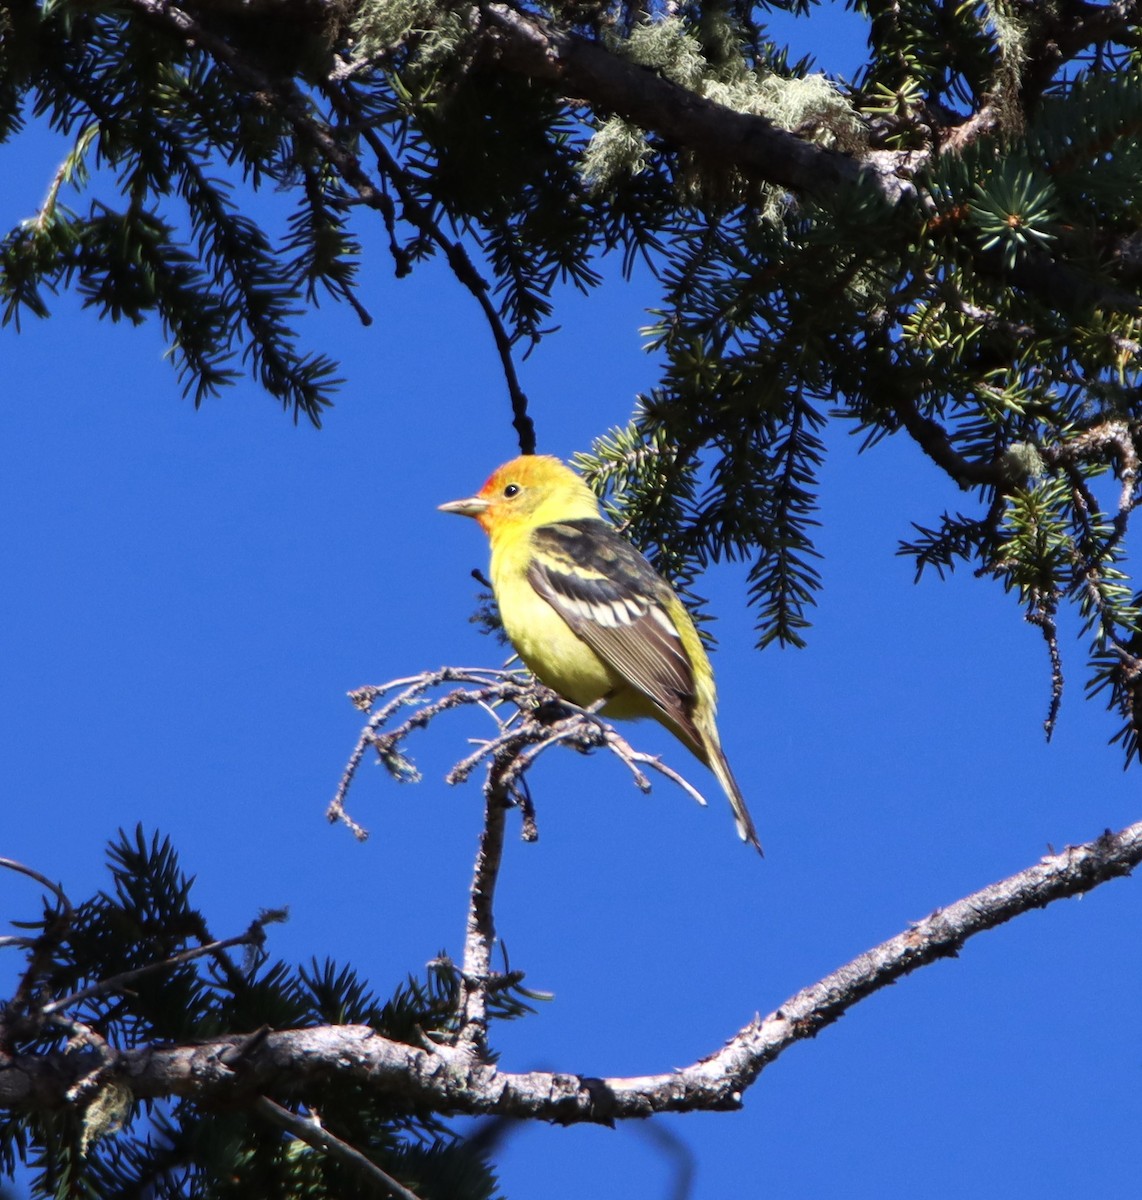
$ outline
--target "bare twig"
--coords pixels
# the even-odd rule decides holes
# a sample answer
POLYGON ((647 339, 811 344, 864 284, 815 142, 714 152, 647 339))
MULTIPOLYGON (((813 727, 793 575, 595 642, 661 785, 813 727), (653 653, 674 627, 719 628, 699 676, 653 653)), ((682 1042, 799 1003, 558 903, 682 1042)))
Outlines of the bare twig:
POLYGON ((398 779, 416 778, 415 768, 401 750, 406 738, 443 713, 462 706, 476 705, 497 723, 493 737, 476 742, 476 748, 454 765, 445 778, 450 785, 464 782, 481 763, 489 763, 489 787, 496 787, 509 804, 519 806, 524 815, 524 840, 535 840, 535 814, 523 778, 537 756, 550 747, 561 743, 584 751, 596 748, 608 749, 629 768, 639 789, 650 791, 649 780, 640 767, 649 767, 678 785, 700 804, 706 803, 696 788, 658 758, 636 750, 601 718, 566 702, 522 672, 467 668, 443 668, 379 685, 354 690, 349 697, 366 711, 389 694, 397 693, 372 713, 357 739, 326 815, 330 821, 341 821, 362 839, 368 834, 345 810, 346 795, 369 748, 375 749, 386 768, 398 779), (397 727, 385 730, 401 709, 419 703, 419 707, 397 727), (464 684, 430 700, 428 693, 448 683, 464 684))
MULTIPOLYGON (((381 685, 356 689, 348 694, 355 706, 367 712, 383 696, 400 689, 395 697, 372 714, 360 734, 344 770, 335 795, 326 812, 327 820, 344 822, 361 841, 368 836, 367 832, 346 813, 344 805, 348 792, 368 748, 376 749, 383 764, 400 780, 416 777, 410 763, 396 752, 396 745, 415 729, 422 728, 443 711, 468 702, 486 707, 488 699, 509 698, 511 674, 506 672, 458 668, 442 668, 381 685), (475 690, 458 690, 425 705, 398 729, 383 735, 379 732, 401 708, 413 704, 428 691, 445 683, 459 681, 475 685, 475 690)), ((520 691, 525 687, 524 676, 514 676, 520 691)), ((455 767, 449 777, 449 782, 460 782, 462 777, 453 778, 455 767)))
POLYGON ((419 1200, 415 1193, 396 1180, 360 1151, 332 1134, 314 1118, 302 1117, 265 1096, 258 1096, 252 1107, 262 1117, 323 1153, 352 1167, 366 1176, 371 1182, 384 1190, 384 1194, 403 1200, 419 1200))
POLYGON ((650 779, 639 769, 640 765, 649 767, 674 783, 694 799, 700 805, 706 808, 707 802, 703 795, 686 779, 656 756, 634 750, 624 738, 611 728, 606 728, 605 733, 605 743, 630 769, 637 785, 643 791, 648 793, 651 789, 650 779))
POLYGON ((1028 609, 1026 620, 1041 630, 1048 651, 1051 674, 1051 686, 1048 712, 1043 724, 1046 740, 1050 741, 1056 727, 1065 685, 1056 621, 1057 597, 1052 596, 1048 599, 1043 599, 1028 609))

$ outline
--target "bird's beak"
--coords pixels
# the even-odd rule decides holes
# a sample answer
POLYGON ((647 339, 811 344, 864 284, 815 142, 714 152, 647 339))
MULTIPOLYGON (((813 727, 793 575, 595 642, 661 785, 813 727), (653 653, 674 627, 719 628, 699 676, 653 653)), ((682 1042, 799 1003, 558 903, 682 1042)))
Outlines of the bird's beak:
POLYGON ((489 506, 489 502, 486 498, 479 496, 473 496, 468 498, 445 503, 438 506, 438 511, 476 518, 486 512, 489 506))

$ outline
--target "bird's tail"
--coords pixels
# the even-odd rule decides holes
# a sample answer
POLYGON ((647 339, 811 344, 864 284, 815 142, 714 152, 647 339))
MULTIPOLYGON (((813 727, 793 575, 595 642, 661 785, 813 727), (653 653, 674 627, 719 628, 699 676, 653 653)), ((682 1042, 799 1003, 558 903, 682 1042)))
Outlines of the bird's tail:
POLYGON ((754 847, 761 855, 765 854, 743 796, 720 745, 715 742, 711 745, 707 744, 708 765, 725 792, 732 808, 738 833, 741 839, 754 847))
POLYGON ((720 738, 711 713, 706 719, 691 719, 685 727, 672 721, 668 726, 714 774, 729 800, 740 838, 752 846, 764 857, 764 851, 746 803, 721 746, 720 738))

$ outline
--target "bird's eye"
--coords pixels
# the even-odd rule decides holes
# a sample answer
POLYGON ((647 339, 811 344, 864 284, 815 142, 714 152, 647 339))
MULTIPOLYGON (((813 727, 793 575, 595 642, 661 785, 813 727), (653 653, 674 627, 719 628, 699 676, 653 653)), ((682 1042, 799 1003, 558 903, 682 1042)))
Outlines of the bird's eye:
POLYGON ((503 496, 508 499, 514 498, 521 490, 519 485, 515 483, 509 483, 503 490, 503 496))

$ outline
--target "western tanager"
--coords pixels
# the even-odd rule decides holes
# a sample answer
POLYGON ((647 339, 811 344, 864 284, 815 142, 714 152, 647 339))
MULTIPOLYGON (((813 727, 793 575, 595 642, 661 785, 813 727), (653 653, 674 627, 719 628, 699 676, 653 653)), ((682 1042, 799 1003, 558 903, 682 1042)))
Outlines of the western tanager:
POLYGON ((756 830, 721 747, 716 724, 716 692, 712 667, 689 613, 668 583, 655 572, 643 555, 602 518, 595 495, 579 475, 551 456, 522 456, 497 469, 475 496, 441 505, 440 510, 475 518, 491 539, 491 580, 505 631, 524 663, 543 683, 578 706, 589 707, 603 699, 603 714, 619 718, 654 717, 675 734, 714 774, 730 799, 740 837, 762 851, 756 830))

